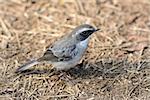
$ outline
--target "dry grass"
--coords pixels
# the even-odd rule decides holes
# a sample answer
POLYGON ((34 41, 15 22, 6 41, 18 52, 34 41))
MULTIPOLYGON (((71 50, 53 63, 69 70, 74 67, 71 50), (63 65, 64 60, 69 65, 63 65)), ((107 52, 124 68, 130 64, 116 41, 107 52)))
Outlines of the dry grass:
MULTIPOLYGON (((0 0, 0 78, 0 99, 3 100, 29 100, 38 99, 36 100, 62 99, 67 100, 65 99, 101 100, 149 100, 150 98, 150 49, 149 45, 150 41, 150 0, 89 0, 85 2, 85 0, 13 0, 0 0), (27 61, 41 56, 45 50, 46 47, 62 36, 70 32, 75 27, 84 23, 89 23, 97 27, 100 27, 102 31, 93 35, 86 53, 83 64, 80 65, 66 72, 54 73, 50 72, 49 70, 44 73, 39 74, 33 73, 15 74, 14 72, 18 66, 26 62, 27 61)), ((49 67, 49 65, 38 65, 37 67, 49 67)))

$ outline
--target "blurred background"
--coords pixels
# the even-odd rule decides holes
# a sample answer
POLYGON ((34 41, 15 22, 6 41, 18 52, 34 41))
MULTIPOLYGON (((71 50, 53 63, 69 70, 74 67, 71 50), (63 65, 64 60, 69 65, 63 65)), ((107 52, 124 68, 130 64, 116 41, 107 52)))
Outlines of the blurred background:
MULTIPOLYGON (((35 100, 51 100, 56 99, 72 100, 76 99, 91 100, 126 100, 130 99, 143 100, 150 100, 150 66, 149 62, 150 56, 150 0, 74 0, 0 0, 0 78, 0 99, 3 100, 17 99, 22 100, 28 99, 35 100), (66 34, 70 33, 75 27, 85 23, 87 23, 101 29, 101 31, 93 34, 87 51, 83 59, 83 63, 70 71, 52 75, 49 71, 41 74, 15 74, 14 71, 22 64, 28 61, 42 56, 47 46, 51 45, 55 41, 66 34)), ((38 65, 37 68, 44 68, 49 69, 49 65, 38 65)))

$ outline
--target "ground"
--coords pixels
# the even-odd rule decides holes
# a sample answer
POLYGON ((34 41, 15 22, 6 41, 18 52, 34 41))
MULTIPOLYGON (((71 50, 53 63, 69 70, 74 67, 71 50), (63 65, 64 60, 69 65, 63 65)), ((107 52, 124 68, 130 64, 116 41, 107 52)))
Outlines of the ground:
POLYGON ((149 47, 150 39, 150 0, 0 0, 0 78, 0 100, 49 100, 53 99, 72 100, 123 100, 150 100, 150 45, 149 47), (65 72, 58 72, 54 73, 49 64, 35 66, 34 71, 17 74, 15 71, 18 67, 26 62, 39 57, 42 56, 47 46, 51 45, 56 40, 72 31, 75 27, 84 23, 88 23, 102 30, 92 35, 88 49, 82 60, 81 64, 77 65, 76 67, 65 72))

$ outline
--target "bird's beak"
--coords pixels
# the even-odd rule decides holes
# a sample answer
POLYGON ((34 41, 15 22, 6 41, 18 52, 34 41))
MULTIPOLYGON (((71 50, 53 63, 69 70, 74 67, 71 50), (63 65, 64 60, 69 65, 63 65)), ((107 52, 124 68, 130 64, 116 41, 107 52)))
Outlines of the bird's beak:
POLYGON ((95 32, 100 30, 101 29, 96 29, 95 32))

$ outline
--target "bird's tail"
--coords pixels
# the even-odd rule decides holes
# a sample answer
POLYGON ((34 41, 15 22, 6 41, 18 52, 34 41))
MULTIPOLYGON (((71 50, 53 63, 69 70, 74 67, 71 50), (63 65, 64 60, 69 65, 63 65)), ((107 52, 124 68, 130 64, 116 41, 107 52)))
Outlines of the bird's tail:
POLYGON ((30 68, 35 65, 39 64, 40 63, 36 60, 33 60, 19 67, 16 71, 16 73, 25 71, 26 70, 30 68))

